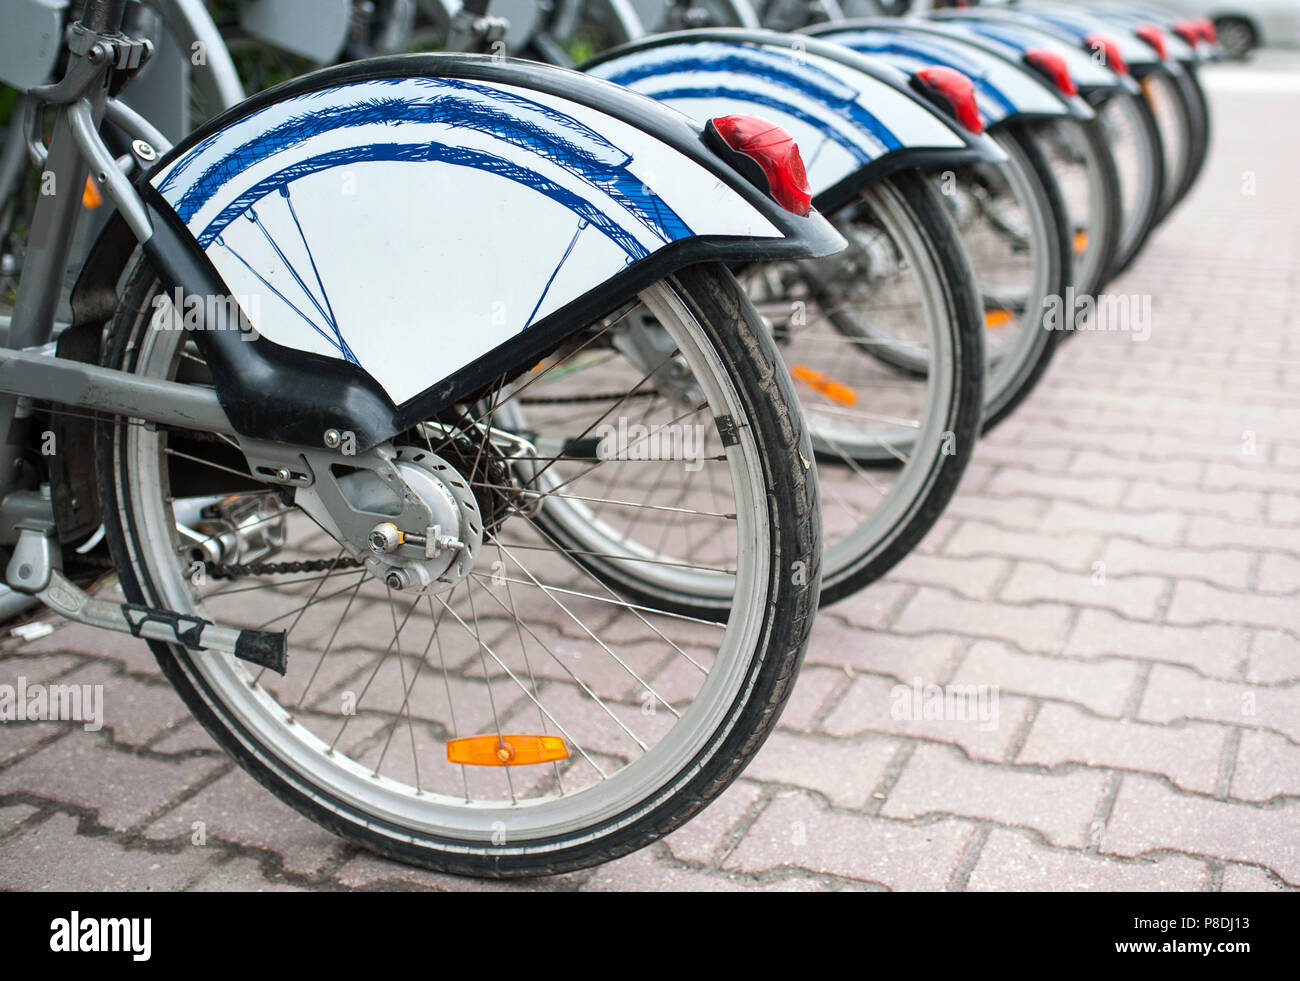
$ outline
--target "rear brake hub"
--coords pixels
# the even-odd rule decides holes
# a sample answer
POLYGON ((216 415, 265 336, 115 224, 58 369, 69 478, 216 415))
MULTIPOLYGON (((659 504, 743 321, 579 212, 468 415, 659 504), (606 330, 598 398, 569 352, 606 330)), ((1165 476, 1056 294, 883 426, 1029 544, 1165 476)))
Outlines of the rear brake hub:
POLYGON ((424 449, 407 446, 398 449, 392 463, 408 489, 429 510, 431 524, 421 529, 401 528, 390 522, 381 522, 372 529, 367 540, 367 564, 376 576, 394 589, 429 586, 438 592, 450 589, 468 576, 481 549, 483 536, 483 521, 477 501, 468 481, 445 459, 424 449))

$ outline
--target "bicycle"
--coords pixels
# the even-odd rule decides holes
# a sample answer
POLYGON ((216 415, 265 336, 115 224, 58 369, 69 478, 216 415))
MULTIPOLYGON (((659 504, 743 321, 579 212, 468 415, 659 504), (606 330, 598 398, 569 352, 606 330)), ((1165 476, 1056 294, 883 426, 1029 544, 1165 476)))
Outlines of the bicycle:
POLYGON ((792 686, 818 601, 820 516, 812 444, 771 338, 722 262, 811 258, 844 247, 824 218, 785 209, 701 140, 701 129, 650 101, 560 69, 470 56, 387 57, 327 70, 257 95, 175 145, 115 95, 151 53, 146 41, 120 33, 125 0, 90 0, 66 37, 66 68, 56 82, 30 87, 22 133, 33 161, 60 189, 38 200, 16 301, 0 354, 0 411, 18 467, 1 477, 8 583, 69 619, 148 641, 164 674, 219 744, 271 792, 336 833, 388 857, 458 873, 505 876, 552 873, 614 858, 669 832, 723 790, 763 742, 792 686), (730 577, 731 618, 710 623, 628 603, 546 533, 534 516, 560 497, 643 521, 619 561, 730 577), (651 468, 696 489, 690 509, 664 504, 634 439, 594 456, 585 441, 609 421, 692 434, 691 452, 651 468), (73 290, 73 323, 56 334, 53 314, 87 175, 116 208, 73 290), (126 603, 88 596, 63 564, 102 520, 126 603), (544 385, 568 386, 588 396, 580 417, 545 418, 544 385), (670 341, 654 349, 619 348, 612 340, 629 320, 670 341), (102 118, 130 136, 130 152, 115 158, 98 134, 102 118), (677 557, 693 536, 711 541, 707 571, 677 557), (527 432, 506 428, 508 406, 535 402, 527 432), (457 237, 410 219, 414 202, 429 207, 457 237), (48 147, 37 122, 53 117, 48 147))

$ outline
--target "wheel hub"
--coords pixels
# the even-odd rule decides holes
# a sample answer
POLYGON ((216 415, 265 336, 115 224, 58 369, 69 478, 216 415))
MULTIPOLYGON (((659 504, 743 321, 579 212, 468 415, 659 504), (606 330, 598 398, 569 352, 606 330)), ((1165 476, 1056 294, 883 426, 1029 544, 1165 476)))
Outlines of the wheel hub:
POLYGON ((452 464, 439 456, 414 447, 400 447, 392 463, 407 487, 430 512, 430 525, 420 529, 399 528, 391 522, 382 522, 371 530, 367 539, 367 563, 373 574, 392 588, 430 587, 439 592, 448 590, 466 578, 472 570, 482 546, 483 522, 479 506, 469 483, 452 464))

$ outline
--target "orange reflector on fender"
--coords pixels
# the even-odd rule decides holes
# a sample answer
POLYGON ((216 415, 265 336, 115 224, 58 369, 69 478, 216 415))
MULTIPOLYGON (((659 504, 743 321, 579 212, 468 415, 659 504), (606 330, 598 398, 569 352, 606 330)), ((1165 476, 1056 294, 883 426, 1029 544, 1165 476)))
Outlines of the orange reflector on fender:
POLYGON ((83 192, 83 206, 88 209, 97 209, 102 203, 102 197, 93 182, 92 178, 88 177, 83 192))
POLYGON ((447 744, 447 761, 454 764, 482 766, 513 766, 537 764, 567 759, 570 755, 561 737, 550 735, 516 734, 505 734, 498 736, 494 734, 465 737, 449 740, 447 744))
POLYGON ((793 377, 807 385, 831 401, 842 406, 849 407, 856 405, 857 399, 856 392, 851 387, 835 381, 819 371, 802 365, 794 365, 791 369, 793 377))
POLYGON ((1002 309, 987 310, 985 315, 986 327, 990 329, 995 329, 1006 325, 1012 322, 1013 318, 1013 314, 1010 310, 1002 309))
POLYGON ((1090 241, 1089 234, 1085 231, 1081 231, 1076 233, 1074 242, 1075 252, 1078 256, 1084 254, 1088 249, 1090 241))

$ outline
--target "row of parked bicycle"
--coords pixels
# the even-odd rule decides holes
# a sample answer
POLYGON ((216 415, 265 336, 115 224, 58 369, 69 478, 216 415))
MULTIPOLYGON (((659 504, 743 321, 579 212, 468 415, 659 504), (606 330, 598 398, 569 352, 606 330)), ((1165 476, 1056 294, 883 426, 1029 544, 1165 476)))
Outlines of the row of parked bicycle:
MULTIPOLYGON (((150 39, 152 55, 108 113, 104 139, 134 171, 155 228, 104 332, 103 365, 216 389, 233 431, 227 438, 115 420, 98 429, 100 520, 127 598, 152 608, 284 635, 288 666, 149 636, 169 677, 216 738, 271 790, 328 827, 387 855, 456 872, 506 876, 562 871, 610 859, 663 836, 718 795, 759 749, 791 691, 817 608, 869 587, 908 554, 944 513, 981 436, 1009 416, 1041 381, 1059 343, 1078 331, 1120 328, 1124 305, 1098 301, 1199 178, 1210 143, 1210 113, 1197 71, 1217 54, 1214 26, 1136 4, 973 6, 915 16, 848 17, 826 0, 630 0, 488 3, 246 4, 211 21, 200 4, 165 0, 127 10, 126 35, 150 39), (190 323, 178 290, 193 272, 171 252, 202 256, 220 293, 237 298, 248 345, 222 345, 220 331, 190 323), (334 713, 332 684, 356 648, 374 655, 346 687, 354 702, 334 713), (434 45, 476 54, 367 57, 434 45), (309 64, 337 57, 343 64, 285 81, 309 64), (189 330, 159 332, 159 309, 189 330), (282 463, 274 447, 309 447, 282 463)), ((27 94, 16 106, 0 187, 21 217, 20 174, 40 96, 27 94)), ((12 268, 31 263, 5 227, 12 268)))

